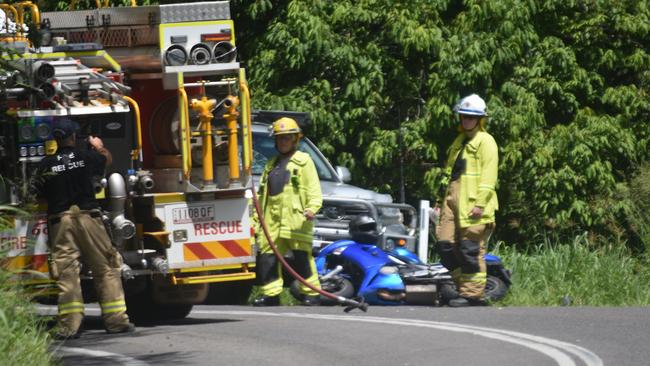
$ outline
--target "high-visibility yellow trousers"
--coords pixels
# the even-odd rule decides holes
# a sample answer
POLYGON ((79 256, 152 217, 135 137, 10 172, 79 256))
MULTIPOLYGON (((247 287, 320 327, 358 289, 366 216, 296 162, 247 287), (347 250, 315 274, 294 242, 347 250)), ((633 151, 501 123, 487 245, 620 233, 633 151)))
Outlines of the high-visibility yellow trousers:
MULTIPOLYGON (((279 238, 274 242, 281 254, 285 255, 290 248, 293 253, 293 259, 294 270, 313 286, 320 289, 320 284, 314 258, 311 249, 311 243, 302 243, 294 240, 279 238)), ((268 245, 260 249, 261 254, 257 257, 260 259, 256 264, 258 279, 261 283, 261 290, 264 296, 276 296, 281 293, 284 285, 282 273, 282 267, 268 245)), ((307 286, 300 283, 300 294, 307 296, 315 296, 319 294, 307 286)))

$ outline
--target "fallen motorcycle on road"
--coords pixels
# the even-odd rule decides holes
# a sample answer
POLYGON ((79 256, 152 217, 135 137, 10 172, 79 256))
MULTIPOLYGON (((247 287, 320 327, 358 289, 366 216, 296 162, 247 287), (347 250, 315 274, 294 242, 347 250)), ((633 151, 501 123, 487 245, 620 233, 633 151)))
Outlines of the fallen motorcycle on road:
MULTIPOLYGON (((321 249, 315 258, 322 288, 331 293, 346 297, 363 297, 368 304, 383 305, 402 305, 406 304, 442 306, 452 299, 458 296, 455 284, 449 271, 439 263, 430 264, 424 263, 411 251, 398 246, 389 250, 383 250, 375 244, 379 235, 374 227, 353 227, 355 222, 350 222, 350 230, 353 240, 339 240, 321 249)), ((490 302, 495 302, 506 296, 510 285, 510 271, 505 269, 499 257, 488 254, 485 257, 487 268, 487 278, 485 297, 490 302)), ((334 303, 326 298, 321 298, 323 304, 334 303)), ((297 287, 292 285, 292 292, 296 294, 297 287)))

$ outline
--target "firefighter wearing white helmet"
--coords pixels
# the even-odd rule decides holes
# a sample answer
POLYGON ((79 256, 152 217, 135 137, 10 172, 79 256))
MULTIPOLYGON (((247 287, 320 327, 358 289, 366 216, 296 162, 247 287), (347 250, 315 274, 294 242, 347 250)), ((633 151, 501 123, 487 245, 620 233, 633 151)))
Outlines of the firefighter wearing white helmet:
MULTIPOLYGON (((313 221, 322 204, 322 196, 319 179, 314 163, 308 154, 297 150, 302 131, 294 119, 283 117, 274 122, 271 129, 271 135, 275 137, 276 147, 279 154, 268 161, 260 179, 259 190, 260 202, 271 237, 281 254, 292 251, 295 265, 294 269, 314 287, 320 288, 315 262, 312 253, 313 229, 313 221)), ((257 276, 261 288, 262 296, 254 300, 253 306, 269 306, 280 305, 279 296, 283 288, 282 271, 265 235, 259 235, 259 253, 256 266, 257 276)), ((301 283, 300 287, 301 299, 304 305, 319 305, 319 294, 301 283)), ((258 227, 258 234, 263 231, 258 227)))
POLYGON ((485 253, 485 244, 494 227, 495 219, 495 211, 499 208, 495 188, 497 181, 498 159, 498 147, 493 137, 484 130, 488 114, 485 101, 475 93, 463 98, 453 109, 458 115, 460 124, 459 129, 460 133, 449 148, 445 174, 447 188, 444 197, 438 197, 440 212, 440 222, 436 229, 437 249, 443 265, 450 270, 458 287, 459 297, 449 301, 449 306, 456 307, 475 305, 485 305, 484 291, 487 277, 484 257, 485 253))

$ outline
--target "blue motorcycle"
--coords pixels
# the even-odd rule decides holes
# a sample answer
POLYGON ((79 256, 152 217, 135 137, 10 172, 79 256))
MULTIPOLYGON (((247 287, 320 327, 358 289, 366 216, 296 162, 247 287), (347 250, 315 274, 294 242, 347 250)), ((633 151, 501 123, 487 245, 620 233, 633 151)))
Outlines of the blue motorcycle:
MULTIPOLYGON (((439 263, 430 264, 424 263, 414 253, 403 247, 397 246, 389 250, 383 250, 373 243, 381 241, 380 236, 388 233, 377 233, 375 221, 366 219, 366 223, 357 224, 364 219, 350 221, 350 233, 353 240, 339 240, 323 248, 315 257, 322 288, 327 291, 343 297, 363 297, 367 303, 379 305, 397 305, 410 304, 439 306, 458 296, 456 287, 448 270, 439 263)), ((510 283, 510 271, 505 269, 499 257, 488 254, 485 257, 487 268, 486 298, 492 302, 502 299, 507 293, 510 283)), ((329 298, 321 297, 322 304, 334 304, 329 298)))

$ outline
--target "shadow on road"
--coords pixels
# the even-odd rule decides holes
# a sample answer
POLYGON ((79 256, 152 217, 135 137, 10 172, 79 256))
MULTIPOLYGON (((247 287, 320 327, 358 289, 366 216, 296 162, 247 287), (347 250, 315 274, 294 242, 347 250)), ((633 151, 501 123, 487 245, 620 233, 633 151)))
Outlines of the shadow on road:
MULTIPOLYGON (((161 353, 145 355, 138 355, 137 360, 150 365, 165 364, 176 364, 181 365, 188 364, 192 357, 191 352, 164 352, 166 353, 161 353)), ((104 366, 112 364, 122 364, 108 357, 90 357, 86 355, 67 354, 59 358, 62 365, 69 366, 104 366)))
MULTIPOLYGON (((217 319, 195 318, 187 317, 189 318, 167 320, 145 321, 135 322, 137 327, 149 328, 159 326, 182 326, 189 325, 210 324, 219 323, 238 322, 242 320, 234 319, 217 319)), ((104 330, 104 324, 101 316, 93 316, 85 315, 82 327, 85 330, 104 330)))

